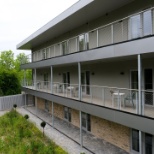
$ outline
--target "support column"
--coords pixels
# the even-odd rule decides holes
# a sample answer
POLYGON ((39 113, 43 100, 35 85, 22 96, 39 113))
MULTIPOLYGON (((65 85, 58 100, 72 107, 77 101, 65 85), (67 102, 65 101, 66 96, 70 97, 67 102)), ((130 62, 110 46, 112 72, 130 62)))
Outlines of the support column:
POLYGON ((35 91, 37 89, 36 85, 37 87, 36 82, 36 67, 34 70, 34 87, 35 91))
POLYGON ((142 79, 141 81, 142 69, 141 60, 141 56, 139 53, 138 58, 138 107, 139 111, 138 109, 138 114, 142 115, 142 96, 141 87, 141 83, 142 79))
POLYGON ((81 100, 81 65, 79 61, 78 64, 78 99, 81 100))
POLYGON ((51 95, 53 92, 53 67, 51 65, 51 95))
POLYGON ((52 102, 52 125, 54 129, 54 102, 52 102))
POLYGON ((139 150, 140 154, 143 154, 142 147, 142 133, 143 132, 139 131, 139 150))
POLYGON ((80 114, 79 112, 80 118, 80 143, 82 149, 83 146, 83 141, 82 128, 82 112, 80 111, 79 110, 80 114))

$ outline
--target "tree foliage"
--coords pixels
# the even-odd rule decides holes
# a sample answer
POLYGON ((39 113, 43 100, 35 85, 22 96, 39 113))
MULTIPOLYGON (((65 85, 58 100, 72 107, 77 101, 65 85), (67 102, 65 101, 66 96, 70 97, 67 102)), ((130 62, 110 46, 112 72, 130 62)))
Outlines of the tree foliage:
POLYGON ((14 53, 10 50, 6 51, 2 51, 0 54, 0 96, 11 95, 15 94, 19 94, 21 92, 20 89, 21 89, 20 86, 21 83, 24 78, 24 73, 27 80, 27 81, 32 80, 32 72, 31 70, 27 70, 25 71, 20 69, 20 65, 23 63, 28 63, 28 59, 25 53, 21 53, 18 55, 17 56, 15 60, 14 57, 14 53))
POLYGON ((12 95, 18 94, 22 92, 21 91, 20 81, 19 81, 17 73, 13 71, 2 70, 1 72, 0 70, 0 86, 1 96, 12 95))
POLYGON ((0 68, 3 69, 9 70, 14 69, 14 55, 12 51, 10 49, 9 51, 5 51, 1 52, 0 61, 0 68))

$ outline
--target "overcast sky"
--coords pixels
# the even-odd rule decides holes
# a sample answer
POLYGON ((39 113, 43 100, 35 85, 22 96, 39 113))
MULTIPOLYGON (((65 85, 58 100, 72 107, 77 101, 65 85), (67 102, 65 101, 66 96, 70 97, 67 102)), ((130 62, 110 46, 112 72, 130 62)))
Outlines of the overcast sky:
POLYGON ((24 52, 27 54, 31 53, 28 51, 20 50, 16 50, 16 45, 18 44, 30 35, 48 22, 55 17, 65 10, 78 1, 79 0, 0 0, 0 51, 11 50, 13 51, 15 56, 20 53, 24 52))

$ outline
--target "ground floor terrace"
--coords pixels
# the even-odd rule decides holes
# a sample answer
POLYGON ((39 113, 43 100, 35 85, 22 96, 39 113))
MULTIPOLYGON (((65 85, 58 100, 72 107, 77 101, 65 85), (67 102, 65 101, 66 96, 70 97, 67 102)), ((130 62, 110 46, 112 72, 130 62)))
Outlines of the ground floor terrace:
POLYGON ((40 118, 50 124, 56 129, 79 144, 81 144, 81 134, 82 134, 82 146, 88 150, 89 152, 99 154, 106 154, 110 153, 115 154, 122 154, 126 153, 139 154, 141 144, 142 146, 142 153, 145 154, 153 154, 154 152, 153 148, 154 143, 153 140, 153 135, 142 132, 142 144, 138 142, 140 142, 139 135, 140 137, 139 131, 107 120, 83 112, 81 113, 82 121, 82 133, 81 133, 80 124, 80 112, 77 110, 59 104, 55 102, 48 101, 38 97, 35 97, 35 106, 28 107, 27 105, 26 109, 40 118))

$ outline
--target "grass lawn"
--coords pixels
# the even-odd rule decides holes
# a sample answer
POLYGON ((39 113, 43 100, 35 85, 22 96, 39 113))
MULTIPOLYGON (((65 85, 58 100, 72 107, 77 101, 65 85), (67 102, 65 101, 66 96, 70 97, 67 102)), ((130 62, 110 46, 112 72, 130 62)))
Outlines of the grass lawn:
POLYGON ((63 149, 59 147, 54 143, 46 137, 43 137, 42 132, 39 131, 33 124, 28 121, 23 117, 16 112, 17 111, 12 110, 4 115, 5 116, 0 117, 0 154, 68 154, 63 149))

